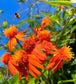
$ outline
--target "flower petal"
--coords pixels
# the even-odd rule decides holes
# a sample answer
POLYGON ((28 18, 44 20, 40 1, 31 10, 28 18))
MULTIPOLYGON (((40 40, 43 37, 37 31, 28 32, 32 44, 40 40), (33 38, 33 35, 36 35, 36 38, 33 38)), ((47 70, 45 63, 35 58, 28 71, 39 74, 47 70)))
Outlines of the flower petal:
POLYGON ((35 73, 39 75, 41 75, 41 72, 36 69, 32 64, 29 64, 29 68, 35 73))
POLYGON ((44 69, 44 68, 41 64, 36 61, 29 58, 29 62, 35 66, 39 68, 44 69))

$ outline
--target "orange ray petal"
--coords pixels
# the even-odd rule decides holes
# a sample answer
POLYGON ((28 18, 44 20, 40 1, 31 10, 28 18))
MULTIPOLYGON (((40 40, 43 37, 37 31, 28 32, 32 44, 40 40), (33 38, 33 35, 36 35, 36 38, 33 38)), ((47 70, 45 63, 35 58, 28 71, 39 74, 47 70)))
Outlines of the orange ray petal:
POLYGON ((54 69, 55 62, 51 63, 49 63, 46 68, 46 69, 50 69, 50 71, 53 67, 54 69))
POLYGON ((22 34, 29 29, 27 27, 24 31, 18 32, 18 33, 22 34))
POLYGON ((38 63, 42 63, 35 55, 31 54, 28 55, 30 59, 37 61, 38 63))
MULTIPOLYGON (((45 53, 41 54, 42 52, 37 49, 34 49, 32 53, 39 59, 42 60, 46 59, 45 58, 45 54, 43 54, 45 53)), ((47 58, 47 57, 46 56, 46 58, 47 58)))
POLYGON ((35 73, 39 75, 41 75, 41 72, 36 69, 32 64, 29 64, 29 68, 35 73))
POLYGON ((27 35, 17 33, 17 35, 15 37, 19 40, 23 41, 24 40, 23 36, 24 37, 27 35))
POLYGON ((9 69, 12 75, 17 74, 15 73, 19 72, 18 67, 14 66, 9 60, 8 65, 9 69))
POLYGON ((51 36, 50 37, 50 38, 54 37, 57 33, 57 32, 51 36))
POLYGON ((38 78, 36 74, 31 70, 29 69, 30 74, 34 77, 37 78, 38 78))
POLYGON ((13 47, 17 45, 17 42, 15 38, 10 38, 8 44, 10 52, 14 51, 13 50, 13 47))
POLYGON ((50 63, 54 62, 60 59, 60 55, 56 55, 52 57, 50 61, 50 63))
POLYGON ((29 62, 35 66, 41 69, 45 69, 44 68, 41 64, 36 61, 29 58, 29 62))
POLYGON ((54 69, 53 74, 58 70, 58 67, 59 69, 62 62, 62 60, 60 60, 56 66, 55 71, 54 69))

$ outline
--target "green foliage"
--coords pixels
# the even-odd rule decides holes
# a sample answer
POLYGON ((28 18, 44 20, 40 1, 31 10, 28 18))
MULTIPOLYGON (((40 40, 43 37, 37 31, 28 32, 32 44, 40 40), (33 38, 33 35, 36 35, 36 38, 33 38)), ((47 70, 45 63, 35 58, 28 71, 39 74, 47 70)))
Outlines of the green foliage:
POLYGON ((9 84, 18 84, 19 80, 19 75, 18 74, 14 75, 9 81, 9 84))
POLYGON ((3 28, 7 28, 7 23, 9 22, 5 21, 4 21, 2 26, 3 28))
POLYGON ((21 24, 28 22, 35 22, 35 20, 30 19, 27 19, 20 21, 20 25, 21 24))
POLYGON ((39 1, 53 6, 58 6, 62 5, 63 6, 67 6, 72 7, 72 2, 68 1, 39 1))

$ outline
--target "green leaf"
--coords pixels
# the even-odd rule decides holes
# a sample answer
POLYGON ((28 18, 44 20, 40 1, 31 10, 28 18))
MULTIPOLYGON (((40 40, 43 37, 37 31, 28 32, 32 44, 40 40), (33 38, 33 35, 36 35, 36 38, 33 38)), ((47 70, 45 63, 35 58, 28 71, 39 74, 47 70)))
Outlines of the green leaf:
POLYGON ((29 80, 28 84, 35 84, 35 78, 33 78, 29 80))
POLYGON ((57 18, 54 16, 49 16, 48 14, 44 14, 40 12, 41 14, 51 19, 51 21, 53 21, 58 22, 57 18))
POLYGON ((74 70, 71 75, 73 79, 74 81, 75 79, 74 84, 76 84, 76 70, 74 70))
POLYGON ((76 63, 76 59, 74 59, 71 65, 75 65, 76 63))
POLYGON ((76 31, 76 26, 75 24, 72 28, 71 26, 71 34, 75 29, 76 31))
POLYGON ((4 77, 0 77, 0 81, 1 81, 6 77, 2 76, 4 77))
POLYGON ((9 84, 17 84, 19 81, 19 77, 18 73, 12 77, 9 81, 9 84))
POLYGON ((4 20, 2 27, 7 28, 7 23, 9 22, 5 21, 4 20))
POLYGON ((30 19, 26 19, 19 22, 22 24, 22 23, 31 22, 35 22, 35 20, 30 19))
POLYGON ((60 6, 60 5, 64 6, 68 6, 72 7, 72 2, 68 1, 39 1, 53 6, 60 6))
POLYGON ((0 11, 1 15, 3 12, 1 9, 0 11))

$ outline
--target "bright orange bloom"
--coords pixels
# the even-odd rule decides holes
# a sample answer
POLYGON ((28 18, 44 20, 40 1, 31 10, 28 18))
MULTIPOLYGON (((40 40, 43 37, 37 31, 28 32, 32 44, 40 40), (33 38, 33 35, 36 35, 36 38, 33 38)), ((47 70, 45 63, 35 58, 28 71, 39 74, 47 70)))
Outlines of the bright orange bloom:
POLYGON ((65 61, 66 62, 70 61, 73 57, 73 54, 70 50, 72 49, 66 46, 65 46, 60 49, 57 50, 59 51, 56 51, 54 55, 51 59, 49 63, 46 68, 47 69, 51 70, 52 69, 55 67, 54 71, 52 72, 54 73, 60 68, 63 66, 63 62, 65 61))
MULTIPOLYGON (((17 70, 15 71, 20 70, 18 71, 19 73, 19 77, 20 81, 21 79, 22 74, 20 73, 23 73, 27 82, 28 82, 28 76, 27 71, 33 76, 36 78, 37 78, 37 75, 41 75, 41 72, 36 69, 35 66, 39 68, 44 69, 44 67, 38 62, 40 62, 37 58, 29 56, 31 55, 29 54, 28 56, 25 51, 21 50, 17 50, 19 51, 16 51, 12 59, 14 61, 11 61, 14 66, 17 70), (18 68, 17 69, 17 67, 18 67, 18 68)), ((11 73, 13 73, 12 70, 13 69, 10 65, 11 69, 10 67, 11 71, 11 73)))
POLYGON ((9 59, 10 61, 11 54, 7 53, 5 53, 1 58, 1 62, 4 64, 8 64, 9 59))
POLYGON ((42 50, 41 46, 42 45, 37 43, 30 37, 26 38, 23 42, 23 48, 27 53, 28 51, 28 54, 32 57, 37 58, 43 63, 45 59, 47 59, 46 55, 40 50, 42 50))
POLYGON ((54 45, 56 45, 52 41, 50 41, 50 38, 54 37, 56 35, 56 33, 53 35, 50 34, 50 31, 46 30, 40 31, 37 36, 37 37, 41 43, 42 50, 46 51, 47 56, 50 53, 53 54, 53 51, 50 51, 50 50, 57 50, 56 47, 54 45), (53 45, 54 44, 54 45, 53 45))
POLYGON ((41 72, 36 69, 36 67, 41 69, 45 69, 44 68, 41 64, 41 61, 34 56, 29 55, 31 54, 26 55, 28 54, 23 50, 19 50, 15 52, 13 56, 9 55, 11 54, 5 53, 5 55, 3 55, 1 61, 3 62, 1 63, 7 64, 7 67, 8 65, 7 70, 7 77, 9 78, 8 74, 8 66, 9 68, 9 69, 12 75, 17 74, 15 73, 19 73, 19 80, 21 80, 22 74, 23 73, 27 82, 29 81, 28 76, 28 71, 33 77, 37 78, 37 75, 41 75, 41 72))
POLYGON ((42 26, 45 27, 49 25, 50 23, 50 19, 45 17, 45 18, 42 19, 42 26))
POLYGON ((13 27, 12 25, 9 29, 5 29, 5 31, 3 31, 5 35, 6 38, 9 37, 9 42, 8 43, 9 49, 12 53, 13 49, 13 47, 17 45, 17 40, 19 40, 23 41, 24 40, 23 37, 27 35, 24 35, 24 33, 27 29, 21 32, 16 32, 18 31, 15 26, 14 24, 13 27))
POLYGON ((43 26, 38 27, 40 28, 34 28, 34 32, 37 36, 37 33, 43 30, 44 30, 43 26))

